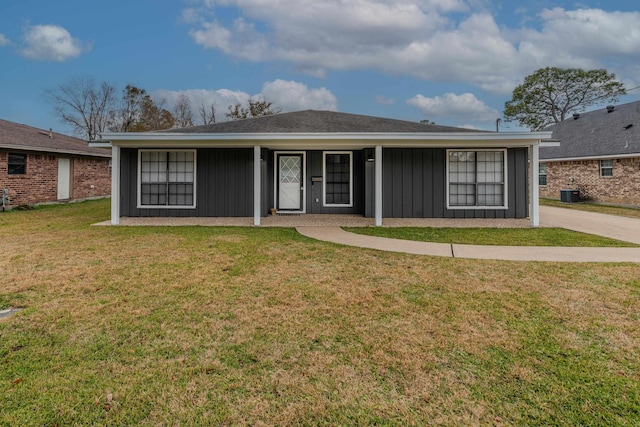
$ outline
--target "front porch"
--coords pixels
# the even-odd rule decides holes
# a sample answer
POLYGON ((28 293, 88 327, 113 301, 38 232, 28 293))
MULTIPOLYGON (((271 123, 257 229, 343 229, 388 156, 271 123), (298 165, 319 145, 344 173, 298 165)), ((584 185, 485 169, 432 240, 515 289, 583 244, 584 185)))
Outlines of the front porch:
MULTIPOLYGON (((375 218, 368 218, 358 215, 332 214, 303 214, 299 215, 286 214, 282 215, 271 215, 261 218, 260 227, 308 227, 312 226, 325 227, 333 226, 348 227, 362 227, 375 226, 375 218)), ((527 228, 532 226, 528 218, 508 219, 472 219, 414 218, 384 218, 383 227, 434 227, 443 228, 448 227, 469 228, 473 227, 490 228, 527 228)), ((249 217, 121 217, 119 226, 254 226, 254 218, 249 217)), ((105 221, 94 225, 111 225, 111 221, 105 221)))

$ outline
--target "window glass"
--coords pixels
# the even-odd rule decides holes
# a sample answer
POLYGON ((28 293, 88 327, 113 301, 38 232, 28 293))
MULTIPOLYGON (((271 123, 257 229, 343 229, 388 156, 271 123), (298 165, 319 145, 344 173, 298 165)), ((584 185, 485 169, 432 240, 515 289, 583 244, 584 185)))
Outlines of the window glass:
POLYGON ((450 151, 448 159, 449 189, 449 206, 456 207, 497 206, 505 206, 504 181, 505 167, 504 151, 450 151))
POLYGON ((547 164, 545 163, 539 163, 539 185, 544 186, 542 185, 547 185, 547 164))
POLYGON ((22 175, 26 174, 26 158, 27 158, 26 154, 12 153, 8 153, 8 175, 22 175))
POLYGON ((195 161, 195 152, 191 151, 180 152, 174 151, 141 151, 140 156, 140 203, 144 206, 194 206, 195 161))
POLYGON ((351 205, 351 153, 325 153, 325 174, 324 178, 325 198, 325 205, 338 205, 347 206, 351 205))
POLYGON ((609 159, 610 160, 600 160, 600 168, 601 176, 606 177, 607 177, 613 176, 613 160, 609 159))

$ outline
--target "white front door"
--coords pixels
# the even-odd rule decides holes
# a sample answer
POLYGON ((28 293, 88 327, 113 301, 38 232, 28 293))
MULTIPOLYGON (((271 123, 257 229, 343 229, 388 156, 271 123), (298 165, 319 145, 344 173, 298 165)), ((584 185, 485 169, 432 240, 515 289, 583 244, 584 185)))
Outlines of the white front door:
POLYGON ((278 155, 278 169, 279 173, 278 188, 278 204, 277 208, 283 210, 302 210, 303 167, 303 158, 302 154, 295 154, 291 155, 285 154, 278 155))
POLYGON ((71 198, 71 158, 58 158, 58 194, 57 196, 58 200, 66 200, 71 198))

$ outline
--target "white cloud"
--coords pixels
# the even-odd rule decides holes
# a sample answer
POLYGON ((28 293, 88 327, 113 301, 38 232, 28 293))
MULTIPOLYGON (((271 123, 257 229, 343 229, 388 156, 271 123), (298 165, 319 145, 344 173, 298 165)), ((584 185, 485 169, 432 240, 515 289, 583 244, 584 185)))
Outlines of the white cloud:
POLYGON ((412 98, 407 100, 407 104, 414 106, 428 119, 433 121, 438 122, 437 118, 444 118, 448 121, 467 122, 490 122, 501 116, 499 112, 491 108, 471 93, 465 93, 458 95, 451 93, 447 93, 442 96, 438 96, 429 98, 419 94, 412 98))
POLYGON ((545 61, 560 65, 573 66, 596 67, 608 59, 614 59, 633 58, 637 61, 640 56, 640 12, 610 12, 597 9, 581 9, 570 11, 559 8, 546 9, 539 15, 543 22, 542 31, 523 30, 519 48, 522 55, 531 57, 537 61, 545 61))
POLYGON ((0 33, 0 46, 6 46, 10 44, 11 43, 9 39, 4 36, 4 35, 0 33))
POLYGON ((456 82, 463 81, 494 93, 507 94, 528 74, 541 67, 550 66, 597 68, 603 67, 616 71, 621 78, 639 79, 635 66, 640 58, 640 12, 621 12, 584 8, 569 10, 559 8, 542 10, 531 19, 511 23, 514 27, 500 25, 485 11, 486 2, 472 0, 308 0, 202 0, 185 13, 193 24, 190 34, 196 43, 206 48, 218 49, 231 56, 250 61, 286 61, 297 69, 319 77, 325 76, 328 70, 350 70, 373 69, 397 75, 408 75, 432 81, 456 82), (219 8, 234 9, 238 17, 232 22, 223 21, 221 15, 215 13, 219 8))
POLYGON ((264 83, 261 94, 257 97, 264 97, 279 107, 284 111, 295 111, 307 109, 324 110, 337 111, 337 98, 333 95, 331 91, 323 87, 316 89, 311 89, 301 83, 293 81, 286 81, 278 79, 272 82, 264 83))
POLYGON ((62 61, 79 56, 83 52, 90 50, 90 46, 72 37, 68 31, 62 27, 54 25, 34 25, 27 28, 23 36, 24 47, 19 52, 28 59, 62 61))
POLYGON ((191 89, 179 91, 166 90, 162 89, 154 91, 151 95, 156 100, 165 100, 168 109, 173 109, 178 96, 183 93, 189 96, 192 110, 196 116, 203 103, 207 110, 211 104, 215 105, 217 111, 216 118, 218 122, 228 120, 225 116, 228 105, 245 104, 251 99, 267 99, 284 112, 311 109, 336 111, 337 107, 337 99, 327 88, 312 89, 301 83, 292 81, 277 80, 264 83, 260 93, 252 95, 242 91, 234 91, 227 89, 210 90, 204 89, 191 89))

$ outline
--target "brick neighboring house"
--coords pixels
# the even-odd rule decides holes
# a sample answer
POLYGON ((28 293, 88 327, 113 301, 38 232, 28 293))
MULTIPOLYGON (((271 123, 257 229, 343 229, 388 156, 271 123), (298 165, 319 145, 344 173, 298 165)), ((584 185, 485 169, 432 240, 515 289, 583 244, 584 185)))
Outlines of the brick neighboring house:
POLYGON ((11 206, 83 199, 109 196, 111 191, 110 151, 98 148, 90 148, 86 141, 65 135, 3 120, 0 120, 0 191, 7 189, 11 206))
POLYGON ((539 196, 560 200, 561 189, 580 190, 580 199, 606 203, 640 205, 640 100, 630 103, 608 107, 580 114, 574 114, 572 118, 546 128, 553 132, 551 138, 561 140, 560 147, 545 147, 540 149, 539 180, 539 196))

